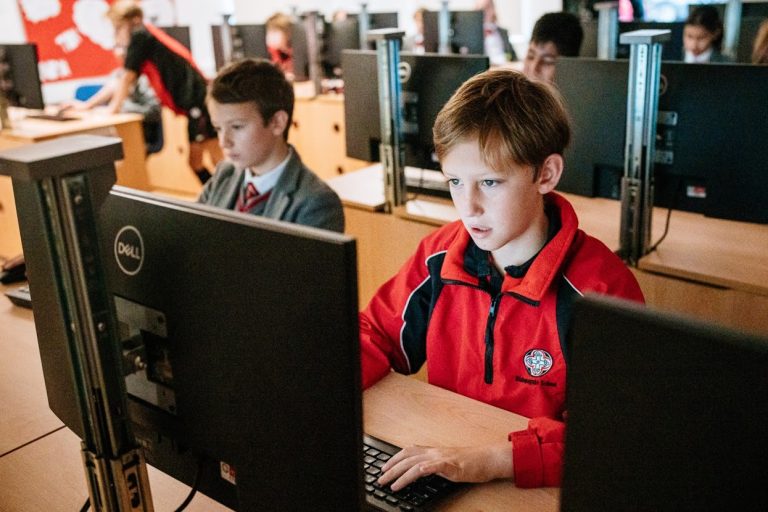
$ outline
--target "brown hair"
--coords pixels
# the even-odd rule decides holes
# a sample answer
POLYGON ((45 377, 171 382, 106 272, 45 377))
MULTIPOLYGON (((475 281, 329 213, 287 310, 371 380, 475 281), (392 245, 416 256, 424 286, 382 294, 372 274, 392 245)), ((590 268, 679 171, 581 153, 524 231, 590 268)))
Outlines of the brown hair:
POLYGON ((768 20, 764 20, 761 24, 755 39, 752 54, 752 64, 768 64, 768 20))
POLYGON ((110 6, 106 16, 116 25, 136 18, 143 19, 143 11, 139 5, 133 0, 119 0, 110 6))
POLYGON ((539 169, 549 155, 562 154, 570 139, 570 122, 562 100, 556 90, 544 82, 527 79, 522 73, 508 69, 491 69, 475 76, 464 83, 454 94, 438 114, 433 130, 436 153, 440 161, 457 143, 477 138, 484 162, 496 171, 503 171, 513 164, 534 166, 534 181, 537 177, 539 169))
POLYGON ((262 59, 245 59, 230 64, 221 69, 210 85, 207 96, 207 101, 213 100, 222 104, 253 102, 256 106, 264 121, 265 125, 270 121, 275 113, 283 109, 288 115, 288 122, 283 136, 287 140, 294 104, 294 93, 292 85, 288 82, 282 71, 269 61, 262 59))

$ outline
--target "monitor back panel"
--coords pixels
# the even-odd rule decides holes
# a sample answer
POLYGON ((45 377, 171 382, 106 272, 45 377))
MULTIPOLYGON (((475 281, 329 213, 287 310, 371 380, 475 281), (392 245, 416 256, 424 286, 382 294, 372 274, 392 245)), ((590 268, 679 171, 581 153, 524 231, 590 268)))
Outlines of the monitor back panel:
MULTIPOLYGON (((362 405, 360 391, 355 242, 344 235, 167 200, 117 187, 98 208, 101 254, 109 295, 114 305, 120 337, 124 344, 140 333, 146 348, 147 370, 127 378, 129 412, 136 434, 152 464, 191 486, 199 462, 202 469, 201 491, 223 503, 244 510, 344 510, 362 503, 361 446, 362 405), (140 243, 123 238, 125 233, 139 233, 140 243), (150 388, 148 395, 135 385, 137 379, 150 388), (317 491, 323 489, 319 505, 317 491)), ((53 278, 56 263, 39 233, 44 229, 38 215, 25 215, 22 232, 36 309, 51 312, 36 321, 49 405, 56 415, 82 439, 84 428, 75 397, 66 326, 53 278)), ((20 184, 17 193, 19 209, 39 208, 40 198, 31 184, 20 184)))
POLYGON ((768 510, 768 430, 764 427, 768 412, 768 339, 749 336, 680 317, 667 315, 614 300, 594 298, 577 303, 568 339, 570 357, 567 394, 568 410, 565 462, 561 499, 562 511, 623 510, 768 510))
MULTIPOLYGON (((483 56, 435 55, 415 55, 403 51, 401 55, 401 80, 403 108, 403 124, 405 155, 405 165, 438 170, 432 139, 432 128, 436 115, 452 95, 467 79, 487 69, 489 65, 488 58, 483 56)), ((342 60, 345 71, 345 112, 347 156, 370 161, 379 161, 379 144, 381 140, 379 118, 378 88, 375 84, 377 73, 375 51, 344 51, 342 60)))
MULTIPOLYGON (((452 53, 467 55, 484 55, 483 11, 450 11, 450 35, 449 39, 452 53)), ((433 11, 426 11, 423 16, 424 30, 424 47, 426 52, 436 53, 439 49, 439 12, 433 11)))

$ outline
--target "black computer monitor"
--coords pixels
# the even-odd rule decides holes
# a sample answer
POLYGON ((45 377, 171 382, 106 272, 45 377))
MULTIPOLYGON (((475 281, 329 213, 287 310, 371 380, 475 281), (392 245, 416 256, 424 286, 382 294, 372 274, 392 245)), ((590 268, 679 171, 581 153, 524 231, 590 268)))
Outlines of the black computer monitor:
MULTIPOLYGON (((456 53, 464 55, 481 55, 485 54, 484 43, 483 12, 478 10, 473 11, 450 11, 450 35, 449 39, 452 53, 456 53)), ((435 11, 426 11, 423 16, 424 32, 424 48, 426 52, 439 52, 439 42, 438 21, 440 13, 435 11)))
MULTIPOLYGON (((116 186, 98 209, 99 242, 108 294, 116 314, 124 353, 142 341, 148 369, 126 378, 129 412, 137 440, 143 446, 149 463, 191 486, 200 465, 199 491, 237 510, 359 510, 364 498, 361 458, 361 405, 356 254, 354 239, 337 233, 171 200, 116 186)), ((66 333, 68 328, 53 279, 55 264, 41 233, 43 221, 36 215, 20 215, 24 250, 36 312, 36 327, 49 404, 54 413, 79 436, 83 437, 83 418, 76 408, 66 333)), ((40 199, 33 185, 14 183, 19 211, 38 211, 40 199)))
POLYGON ((37 46, 33 44, 0 44, 0 86, 10 105, 20 107, 32 109, 44 109, 44 104, 38 67, 38 59, 37 46))
MULTIPOLYGON (((618 31, 619 35, 628 32, 639 30, 668 30, 671 32, 669 41, 662 43, 662 60, 680 61, 684 60, 683 39, 684 22, 642 22, 634 21, 632 22, 620 22, 618 31)), ((628 59, 630 55, 630 46, 621 44, 617 43, 617 58, 624 59, 628 59)))
MULTIPOLYGON (((266 29, 265 25, 230 25, 232 61, 236 61, 246 58, 259 58, 270 59, 266 44, 266 29)), ((222 39, 224 32, 221 25, 212 25, 211 30, 216 70, 220 69, 226 64, 224 53, 224 43, 222 39)))
MULTIPOLYGON (((401 78, 403 109, 403 127, 405 155, 405 165, 429 169, 440 168, 434 153, 432 130, 436 115, 460 85, 473 76, 489 68, 489 59, 484 56, 434 55, 418 55, 405 52, 400 54, 401 60, 401 78)), ((345 50, 342 57, 342 65, 345 70, 344 81, 345 92, 344 96, 347 156, 368 161, 379 161, 380 132, 376 58, 376 52, 365 50, 345 50)))
POLYGON ((164 32, 183 45, 186 49, 191 51, 191 43, 190 30, 189 26, 159 26, 158 28, 164 32))
MULTIPOLYGON (((308 40, 308 36, 304 21, 300 21, 293 24, 291 40, 294 81, 306 81, 310 79, 310 65, 311 61, 308 40)), ((321 39, 318 35, 318 46, 321 39)), ((321 48, 317 48, 318 55, 321 48)))
POLYGON ((752 336, 698 321, 604 298, 592 298, 575 303, 572 325, 567 337, 569 348, 567 401, 568 414, 561 502, 561 511, 626 510, 676 511, 681 510, 768 510, 768 431, 764 423, 768 415, 768 338, 752 336))
MULTIPOLYGON (((345 19, 333 21, 326 26, 322 59, 327 76, 338 76, 341 71, 341 55, 343 50, 352 49, 360 49, 360 39, 358 14, 349 14, 345 19)), ((369 21, 369 29, 398 28, 398 14, 394 12, 375 12, 368 13, 369 21)), ((368 44, 367 49, 374 49, 373 44, 368 44)))
MULTIPOLYGON (((765 172, 768 159, 768 124, 768 103, 763 99, 764 84, 768 83, 768 67, 743 65, 690 64, 663 61, 661 68, 662 80, 658 118, 654 191, 656 205, 703 213, 714 217, 761 223, 768 223, 768 180, 765 172)), ((559 186, 559 190, 585 195, 618 198, 623 171, 627 104, 628 62, 562 58, 558 61, 555 81, 565 101, 573 122, 573 140, 566 152, 566 168, 559 186)))

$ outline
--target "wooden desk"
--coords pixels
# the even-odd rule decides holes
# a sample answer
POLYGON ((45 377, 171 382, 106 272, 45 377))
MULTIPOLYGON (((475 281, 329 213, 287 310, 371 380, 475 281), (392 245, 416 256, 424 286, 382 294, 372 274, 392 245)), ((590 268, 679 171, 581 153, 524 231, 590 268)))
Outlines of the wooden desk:
MULTIPOLYGON (((528 423, 525 418, 400 374, 392 373, 364 393, 364 423, 366 432, 400 446, 411 444, 426 445, 462 446, 495 442, 505 439, 509 432, 524 429, 528 423)), ((471 486, 456 498, 440 507, 439 511, 455 511, 480 510, 488 512, 517 510, 536 511, 559 510, 559 488, 520 489, 508 481, 497 481, 471 486)))
MULTIPOLYGON (((70 121, 52 121, 24 118, 20 118, 20 112, 12 112, 14 119, 13 129, 0 131, 0 150, 38 142, 63 136, 81 133, 92 133, 116 136, 122 138, 125 157, 116 163, 117 183, 126 186, 148 191, 149 184, 145 164, 145 147, 143 135, 142 118, 141 114, 126 114, 104 115, 97 112, 83 113, 81 119, 70 121)), ((10 178, 0 175, 0 255, 11 257, 22 251, 17 217, 10 178)))
MULTIPOLYGON (((31 312, 11 305, 4 296, 0 305, 0 441, 4 443, 0 458, 0 511, 76 511, 86 499, 87 492, 78 438, 48 410, 31 312)), ((525 418, 441 389, 412 378, 393 373, 363 394, 365 431, 399 445, 416 444, 464 445, 505 439, 508 432, 526 427, 525 418)), ((468 487, 456 499, 444 504, 439 510, 452 511, 476 510, 505 511, 518 507, 534 511, 556 511, 560 492, 555 488, 522 490, 506 480, 468 487)), ((183 500, 189 490, 187 486, 150 467, 151 487, 157 510, 171 510, 183 500)), ((188 510, 229 510, 198 494, 188 510)))
MULTIPOLYGON (((0 284, 0 456, 5 453, 48 433, 62 426, 62 422, 49 410, 33 319, 32 311, 14 306, 2 293, 9 288, 0 284)), ((5 480, 0 476, 0 482, 5 480)))

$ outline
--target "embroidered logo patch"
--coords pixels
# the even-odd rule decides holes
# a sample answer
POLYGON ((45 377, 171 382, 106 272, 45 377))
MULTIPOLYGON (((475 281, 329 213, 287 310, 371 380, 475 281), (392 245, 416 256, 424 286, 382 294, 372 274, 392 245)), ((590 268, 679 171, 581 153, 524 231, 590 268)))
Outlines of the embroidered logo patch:
POLYGON ((534 377, 540 377, 546 374, 551 369, 553 362, 552 356, 546 351, 542 349, 532 349, 525 354, 524 358, 524 362, 527 372, 534 377))

